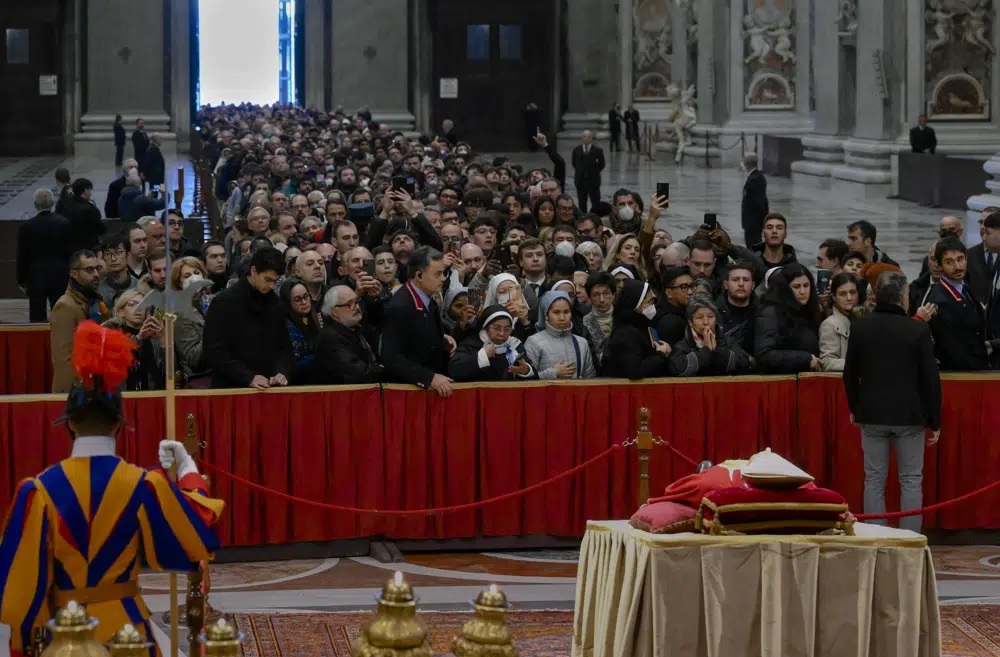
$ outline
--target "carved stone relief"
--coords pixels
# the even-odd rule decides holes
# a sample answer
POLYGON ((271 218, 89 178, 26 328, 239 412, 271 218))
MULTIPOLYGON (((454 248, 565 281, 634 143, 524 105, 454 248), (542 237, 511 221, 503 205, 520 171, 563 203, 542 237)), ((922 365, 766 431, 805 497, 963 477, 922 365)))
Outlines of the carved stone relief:
POLYGON ((838 33, 842 39, 846 37, 852 37, 856 34, 858 26, 857 9, 857 0, 841 0, 837 22, 838 33))
POLYGON ((989 101, 992 85, 992 58, 996 55, 991 39, 994 17, 992 0, 927 0, 925 15, 925 91, 926 113, 933 120, 987 120, 991 117, 989 101))
POLYGON ((797 60, 795 49, 795 11, 786 0, 776 0, 773 4, 758 3, 743 17, 745 101, 744 108, 750 110, 780 110, 793 109, 795 104, 795 92, 794 83, 797 60))
POLYGON ((635 100, 662 100, 667 98, 667 89, 672 79, 671 56, 673 50, 671 22, 671 0, 633 0, 633 79, 635 83, 633 94, 635 100))

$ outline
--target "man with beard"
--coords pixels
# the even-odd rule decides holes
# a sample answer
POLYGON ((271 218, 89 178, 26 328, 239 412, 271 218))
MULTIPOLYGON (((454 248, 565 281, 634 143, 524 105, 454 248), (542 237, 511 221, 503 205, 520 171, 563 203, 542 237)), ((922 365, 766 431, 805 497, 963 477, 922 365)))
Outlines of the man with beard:
POLYGON ((344 167, 338 171, 338 183, 337 187, 348 197, 356 191, 358 187, 356 171, 351 167, 344 167))
POLYGON ((985 327, 985 317, 982 304, 974 296, 966 279, 968 265, 966 246, 956 237, 949 236, 939 240, 935 249, 935 260, 942 270, 938 285, 932 287, 926 297, 927 302, 937 304, 937 312, 930 321, 936 357, 941 371, 970 371, 988 369, 985 327))
POLYGON ((69 264, 70 281, 66 291, 58 300, 52 309, 50 320, 51 354, 53 371, 52 393, 67 393, 75 380, 74 368, 71 361, 73 340, 76 327, 85 320, 90 319, 100 323, 109 318, 108 308, 99 293, 101 267, 96 254, 88 250, 81 250, 72 255, 69 264))
POLYGON ((329 289, 324 296, 321 311, 325 320, 316 342, 315 349, 318 383, 324 385, 378 383, 383 381, 383 370, 362 330, 364 319, 360 302, 354 290, 345 285, 337 285, 329 289))
POLYGON ((400 281, 403 282, 408 279, 408 264, 412 255, 413 251, 417 248, 418 242, 416 235, 408 231, 399 231, 392 238, 389 245, 398 264, 399 270, 400 281))
POLYGON ((212 281, 214 294, 220 292, 226 288, 229 281, 229 277, 227 271, 227 264, 225 245, 221 242, 216 240, 212 240, 205 243, 202 249, 202 259, 205 264, 207 273, 207 278, 212 281))
POLYGON ((718 332, 727 336, 749 354, 752 353, 754 319, 757 308, 757 300, 754 294, 753 265, 741 260, 730 267, 723 282, 724 292, 716 299, 718 332))

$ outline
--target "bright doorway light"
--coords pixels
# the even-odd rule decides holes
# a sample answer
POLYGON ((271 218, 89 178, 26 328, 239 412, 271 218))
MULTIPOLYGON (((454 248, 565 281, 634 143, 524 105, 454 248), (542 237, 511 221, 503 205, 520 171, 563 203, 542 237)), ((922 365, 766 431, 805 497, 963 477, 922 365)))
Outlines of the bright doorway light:
POLYGON ((199 96, 201 105, 216 105, 227 103, 273 104, 279 100, 279 0, 199 0, 199 53, 200 69, 199 96))

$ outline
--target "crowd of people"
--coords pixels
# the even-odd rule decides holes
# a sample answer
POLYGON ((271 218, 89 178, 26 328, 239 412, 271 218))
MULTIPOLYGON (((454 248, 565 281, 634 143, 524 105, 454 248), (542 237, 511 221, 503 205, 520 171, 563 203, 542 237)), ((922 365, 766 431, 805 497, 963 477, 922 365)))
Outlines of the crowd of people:
MULTIPOLYGON (((769 209, 756 191, 744 197, 744 245, 712 218, 691 235, 670 234, 669 198, 620 188, 606 200, 599 197, 604 154, 587 131, 573 156, 576 198, 566 191, 567 164, 542 133, 534 139, 552 164, 532 170, 504 157, 483 158, 447 123, 439 134, 410 138, 372 120, 370 113, 316 112, 280 107, 228 106, 203 110, 197 118, 226 230, 225 239, 194 245, 184 236, 184 217, 162 198, 137 159, 127 160, 110 190, 105 215, 126 220, 125 229, 106 235, 87 180, 61 181, 61 189, 35 192, 36 217, 24 223, 19 238, 18 281, 31 300, 31 321, 43 321, 51 304, 53 391, 67 391, 73 379, 70 352, 75 325, 91 317, 126 332, 141 346, 127 388, 137 390, 161 388, 165 379, 163 313, 141 302, 154 289, 194 309, 177 315, 174 346, 184 385, 265 388, 295 384, 412 383, 448 397, 453 382, 549 379, 682 377, 843 370, 852 322, 875 309, 881 277, 900 269, 876 243, 876 225, 857 220, 823 242, 808 262, 785 240, 795 221, 769 209)), ((910 282, 900 305, 913 320, 929 323, 939 369, 969 371, 1000 367, 999 208, 988 208, 979 219, 982 244, 966 249, 961 220, 945 216, 919 277, 910 282)), ((749 187, 758 185, 755 155, 745 156, 749 187)))

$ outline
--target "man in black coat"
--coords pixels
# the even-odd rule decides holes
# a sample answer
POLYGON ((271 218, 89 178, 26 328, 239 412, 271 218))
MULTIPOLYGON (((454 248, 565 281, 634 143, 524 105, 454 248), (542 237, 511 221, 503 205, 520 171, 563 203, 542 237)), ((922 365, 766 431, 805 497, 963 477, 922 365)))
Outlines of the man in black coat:
POLYGON ((250 387, 260 389, 286 385, 293 366, 293 357, 285 316, 279 299, 274 292, 275 285, 284 269, 282 254, 275 248, 262 248, 252 255, 249 274, 214 297, 206 315, 203 336, 203 352, 212 372, 212 385, 216 388, 250 387))
POLYGON ((336 285, 328 290, 323 298, 321 313, 325 320, 316 342, 315 351, 318 383, 329 385, 346 384, 378 383, 384 379, 384 369, 377 359, 361 328, 364 318, 357 294, 348 285, 336 285))
POLYGON ((911 149, 913 153, 923 153, 928 152, 933 155, 936 149, 937 143, 935 131, 928 124, 928 119, 926 115, 920 115, 917 126, 913 127, 910 131, 910 139, 911 149))
POLYGON ((117 114, 113 126, 113 134, 115 149, 115 167, 118 168, 122 167, 123 156, 126 140, 126 133, 122 123, 122 118, 120 114, 117 114))
POLYGON ((433 390, 442 398, 452 394, 451 379, 446 376, 448 361, 456 348, 455 340, 444 332, 439 304, 432 296, 441 292, 445 277, 445 266, 442 253, 428 247, 420 247, 413 252, 408 262, 410 277, 404 287, 396 293, 386 307, 381 349, 381 358, 387 372, 395 380, 433 390))
POLYGON ((994 218, 989 220, 992 225, 1000 224, 1000 212, 983 210, 979 219, 980 236, 983 241, 967 249, 967 270, 966 279, 971 287, 975 298, 985 303, 989 299, 995 271, 1000 264, 1000 248, 987 250, 985 242, 986 221, 994 214, 994 218))
POLYGON ((605 157, 601 148, 593 144, 593 133, 586 129, 583 133, 583 143, 574 148, 572 155, 572 165, 574 169, 574 181, 578 195, 578 204, 582 213, 586 213, 588 208, 588 199, 592 205, 597 205, 600 201, 601 173, 605 167, 605 157))
POLYGON ((987 348, 993 369, 1000 369, 1000 213, 992 213, 985 218, 982 229, 982 244, 985 248, 985 252, 990 260, 989 275, 984 290, 982 298, 986 306, 986 330, 988 342, 987 348))
MULTIPOLYGON (((875 312, 852 322, 843 376, 846 395, 853 421, 861 426, 865 465, 864 513, 881 513, 885 511, 884 492, 889 466, 889 446, 895 444, 901 491, 901 510, 920 508, 922 500, 922 474, 925 428, 932 432, 926 443, 934 445, 940 436, 941 388, 930 331, 925 323, 909 318, 906 277, 898 272, 886 272, 881 276, 877 287, 875 312)), ((920 515, 900 519, 900 528, 920 532, 920 515)))
POLYGON ((67 219, 53 212, 54 198, 51 189, 38 189, 34 195, 34 205, 38 214, 20 225, 18 231, 16 270, 17 284, 29 299, 29 322, 47 322, 47 309, 54 305, 66 290, 69 278, 69 262, 73 251, 70 225, 67 219))
POLYGON ((620 144, 621 130, 623 118, 620 109, 620 105, 617 104, 610 110, 608 116, 610 137, 609 152, 615 152, 620 151, 620 144))
POLYGON ((146 155, 149 147, 150 141, 144 129, 144 123, 143 119, 139 118, 135 122, 136 128, 132 134, 131 139, 134 150, 134 158, 137 162, 139 167, 139 171, 144 174, 146 170, 146 155))
POLYGON ((88 179, 80 178, 71 184, 72 194, 65 201, 62 213, 70 223, 72 235, 72 252, 80 250, 94 250, 106 231, 99 208, 92 201, 93 184, 88 179))
POLYGON ((152 189, 165 184, 165 163, 163 155, 160 149, 162 142, 162 136, 158 133, 154 133, 146 153, 145 169, 146 181, 152 189))
POLYGON ((987 369, 989 363, 986 345, 985 323, 986 319, 982 303, 974 295, 966 280, 967 264, 967 250, 957 237, 947 237, 939 240, 935 249, 935 260, 942 270, 938 285, 931 287, 926 301, 937 305, 937 311, 930 323, 937 358, 941 371, 974 371, 987 369))
POLYGON ((741 209, 741 221, 747 248, 751 248, 761 241, 765 217, 770 213, 767 195, 767 183, 765 177, 757 168, 758 161, 756 153, 751 152, 744 155, 742 167, 747 174, 743 190, 741 209))
POLYGON ((109 185, 104 208, 104 216, 109 219, 116 219, 120 217, 119 202, 122 192, 125 188, 126 184, 126 176, 129 169, 138 169, 138 163, 133 159, 127 160, 122 168, 122 175, 111 182, 109 185))

